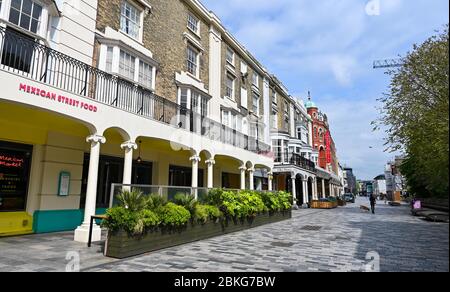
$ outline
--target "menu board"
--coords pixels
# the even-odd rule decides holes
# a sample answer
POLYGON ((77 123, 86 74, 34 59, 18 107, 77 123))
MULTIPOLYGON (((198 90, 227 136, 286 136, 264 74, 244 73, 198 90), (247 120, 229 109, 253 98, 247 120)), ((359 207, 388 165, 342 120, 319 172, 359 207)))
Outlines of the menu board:
POLYGON ((27 190, 29 177, 29 168, 31 157, 31 153, 28 151, 19 150, 3 149, 0 146, 0 211, 17 211, 25 209, 27 190))

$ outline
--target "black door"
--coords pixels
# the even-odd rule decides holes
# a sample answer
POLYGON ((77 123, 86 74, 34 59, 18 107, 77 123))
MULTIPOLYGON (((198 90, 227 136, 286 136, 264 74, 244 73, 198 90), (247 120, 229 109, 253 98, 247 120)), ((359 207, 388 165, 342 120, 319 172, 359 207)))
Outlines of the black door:
MULTIPOLYGON (((97 188, 97 201, 96 208, 108 208, 110 200, 112 183, 121 184, 123 180, 123 173, 124 163, 123 158, 100 155, 97 188)), ((137 161, 133 161, 132 184, 147 185, 152 185, 152 162, 145 162, 137 163, 137 161)), ((89 164, 89 154, 85 154, 83 170, 82 191, 80 203, 80 208, 84 208, 87 187, 89 164)))
POLYGON ((32 146, 28 145, 5 142, 0 142, 0 212, 5 211, 24 211, 26 207, 27 195, 32 155, 32 146))

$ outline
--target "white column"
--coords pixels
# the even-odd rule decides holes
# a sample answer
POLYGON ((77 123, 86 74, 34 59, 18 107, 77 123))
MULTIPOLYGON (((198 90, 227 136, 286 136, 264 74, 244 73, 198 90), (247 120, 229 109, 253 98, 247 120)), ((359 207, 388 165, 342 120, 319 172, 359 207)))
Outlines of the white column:
POLYGON ((319 197, 318 192, 318 183, 317 185, 318 181, 317 183, 318 178, 316 177, 314 180, 314 191, 313 196, 314 200, 318 200, 319 197))
POLYGON ((296 176, 292 176, 291 178, 292 190, 293 202, 293 206, 297 205, 296 204, 296 197, 297 199, 296 192, 296 176))
POLYGON ((268 173, 268 191, 273 191, 273 173, 268 173))
POLYGON ((325 181, 322 177, 322 198, 326 198, 325 187, 325 181))
POLYGON ((250 168, 248 169, 249 175, 249 188, 250 190, 254 190, 254 173, 255 169, 254 168, 250 168))
POLYGON ((136 150, 138 146, 137 145, 137 144, 131 141, 127 141, 121 145, 121 147, 125 152, 124 160, 123 181, 122 183, 125 185, 131 185, 132 175, 133 153, 133 150, 136 150))
POLYGON ((240 178, 241 176, 240 182, 240 186, 241 190, 245 190, 246 188, 246 170, 247 170, 245 166, 243 166, 239 168, 240 172, 240 178))
POLYGON ((313 147, 313 131, 312 122, 310 121, 308 121, 308 125, 309 139, 308 144, 309 142, 309 146, 313 147))
POLYGON ((207 188, 211 189, 212 187, 213 189, 213 169, 215 164, 215 160, 214 159, 210 159, 206 161, 207 169, 207 188))
MULTIPOLYGON (((95 215, 96 207, 97 184, 98 174, 98 169, 100 154, 100 145, 106 142, 106 138, 102 136, 98 135, 93 135, 86 138, 86 141, 91 144, 89 165, 88 180, 87 186, 85 207, 84 220, 81 226, 80 226, 75 230, 74 239, 76 241, 86 243, 88 242, 91 216, 95 215)), ((93 242, 101 240, 101 228, 94 223, 92 233, 92 240, 93 242)))
POLYGON ((192 180, 191 187, 193 188, 197 188, 198 186, 198 165, 201 160, 199 156, 194 155, 194 156, 191 157, 190 160, 192 163, 192 180))
POLYGON ((307 201, 307 181, 306 179, 302 179, 302 183, 303 197, 303 205, 306 205, 307 201))

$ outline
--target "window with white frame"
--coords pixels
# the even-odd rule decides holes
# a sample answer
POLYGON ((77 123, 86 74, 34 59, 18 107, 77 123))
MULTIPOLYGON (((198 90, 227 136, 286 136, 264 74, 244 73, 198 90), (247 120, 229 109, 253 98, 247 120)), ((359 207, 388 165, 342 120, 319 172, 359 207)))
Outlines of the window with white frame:
POLYGON ((272 149, 274 154, 275 162, 275 163, 279 163, 282 162, 282 140, 276 139, 278 140, 272 140, 272 149))
POLYGON ((139 75, 138 82, 145 87, 152 87, 152 85, 153 79, 152 81, 153 75, 153 67, 146 63, 141 60, 139 62, 139 75))
POLYGON ((208 115, 208 98, 202 94, 200 92, 193 89, 189 89, 184 87, 179 90, 181 91, 180 92, 179 103, 181 107, 192 110, 193 112, 201 115, 205 117, 208 115), (190 100, 190 103, 187 101, 190 100))
POLYGON ((260 96, 255 92, 253 92, 252 105, 252 110, 255 115, 259 115, 259 102, 260 96))
POLYGON ((113 62, 113 47, 109 46, 110 47, 107 47, 106 61, 105 70, 106 72, 110 73, 112 72, 113 62))
POLYGON ((232 129, 240 132, 244 131, 244 128, 246 123, 241 115, 238 114, 232 111, 226 109, 222 109, 221 114, 221 120, 222 124, 232 129))
POLYGON ((120 51, 119 68, 119 74, 128 79, 133 80, 135 79, 136 58, 133 56, 122 50, 120 51))
POLYGON ((259 88, 259 75, 257 73, 253 72, 252 77, 252 84, 258 88, 259 88))
POLYGON ((198 34, 200 33, 200 23, 199 19, 192 14, 190 13, 188 13, 188 18, 187 27, 195 33, 198 34))
POLYGON ((223 125, 228 126, 230 125, 230 112, 225 110, 222 110, 222 121, 221 121, 223 125))
POLYGON ((272 97, 272 103, 275 105, 277 105, 277 94, 274 90, 272 97))
POLYGON ((225 96, 233 100, 234 100, 234 95, 235 79, 231 74, 227 73, 226 80, 226 89, 225 96))
POLYGON ((141 17, 142 11, 141 11, 133 5, 128 2, 124 0, 121 4, 120 28, 121 31, 125 33, 129 36, 135 39, 140 39, 141 21, 141 17))
POLYGON ((250 131, 249 136, 255 138, 259 137, 258 136, 258 128, 256 123, 252 122, 251 124, 250 122, 250 131))
POLYGON ((278 128, 278 112, 276 110, 272 110, 271 121, 271 127, 275 129, 278 128))
POLYGON ((11 4, 9 16, 9 21, 14 24, 18 25, 24 29, 34 33, 38 33, 41 23, 41 16, 43 8, 42 6, 31 0, 11 0, 11 4))
POLYGON ((228 47, 227 46, 226 55, 226 61, 232 65, 234 66, 235 62, 235 55, 232 49, 228 47))
POLYGON ((115 59, 114 54, 114 47, 109 45, 106 49, 105 71, 112 74, 117 74, 131 81, 138 83, 143 87, 153 89, 154 70, 153 66, 133 55, 124 50, 120 49, 119 60, 115 59), (138 70, 136 73, 136 66, 138 66, 138 70), (117 73, 115 70, 114 68, 118 68, 117 73), (118 67, 113 66, 118 63, 118 67))
POLYGON ((197 77, 198 77, 198 69, 199 57, 199 53, 195 48, 190 45, 188 45, 187 48, 187 72, 197 77))

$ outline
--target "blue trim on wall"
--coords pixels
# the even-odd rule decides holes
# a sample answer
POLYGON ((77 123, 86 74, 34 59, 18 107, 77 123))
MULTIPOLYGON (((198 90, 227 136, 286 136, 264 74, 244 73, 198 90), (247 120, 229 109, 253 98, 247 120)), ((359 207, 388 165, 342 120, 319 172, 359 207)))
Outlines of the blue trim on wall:
MULTIPOLYGON (((38 233, 45 233, 65 231, 70 231, 74 230, 79 226, 80 226, 84 218, 84 210, 80 209, 75 209, 73 210, 38 210, 34 212, 33 217, 33 232, 38 233)), ((96 214, 105 214, 106 210, 105 208, 96 209, 96 214)))

